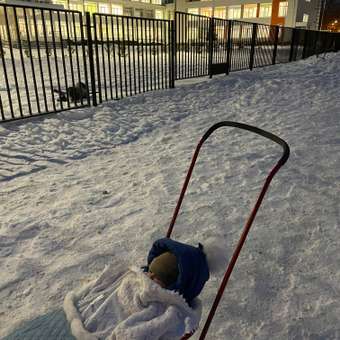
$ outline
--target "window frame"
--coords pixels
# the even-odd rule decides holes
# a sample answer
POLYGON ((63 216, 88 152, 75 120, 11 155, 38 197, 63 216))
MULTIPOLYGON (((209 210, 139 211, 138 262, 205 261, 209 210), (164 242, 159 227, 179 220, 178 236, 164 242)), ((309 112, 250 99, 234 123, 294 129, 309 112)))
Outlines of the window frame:
POLYGON ((288 1, 280 1, 279 4, 278 17, 283 17, 281 18, 287 17, 288 13, 288 5, 289 7, 288 1), (284 4, 286 5, 283 5, 284 4))
POLYGON ((272 3, 260 3, 259 14, 259 18, 270 18, 272 15, 272 3), (269 15, 267 15, 266 11, 269 11, 269 15), (262 15, 263 10, 265 13, 265 15, 262 15), (262 12, 261 10, 262 8, 262 12))
POLYGON ((257 18, 257 4, 253 4, 255 3, 251 4, 244 4, 243 7, 243 13, 242 18, 250 19, 257 18), (251 9, 252 13, 250 14, 254 14, 254 16, 250 16, 249 14, 251 9), (247 16, 245 16, 245 13, 247 13, 247 16), (247 8, 247 12, 246 10, 247 8))
POLYGON ((228 6, 227 11, 227 19, 231 20, 236 19, 240 19, 242 15, 242 10, 241 5, 235 5, 231 6, 228 6), (239 14, 239 16, 234 16, 236 9, 239 14), (229 15, 230 11, 233 11, 233 15, 231 16, 229 15))

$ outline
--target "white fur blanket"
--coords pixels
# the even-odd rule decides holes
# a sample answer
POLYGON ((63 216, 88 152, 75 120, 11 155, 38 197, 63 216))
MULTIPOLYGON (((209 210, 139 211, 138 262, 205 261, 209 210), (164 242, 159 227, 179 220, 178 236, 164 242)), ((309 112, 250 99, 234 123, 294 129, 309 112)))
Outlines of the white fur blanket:
POLYGON ((140 269, 132 267, 128 270, 111 266, 106 268, 100 277, 77 292, 68 293, 64 301, 64 310, 71 327, 72 334, 79 340, 93 340, 97 339, 118 340, 167 340, 180 339, 182 335, 194 331, 198 326, 201 316, 201 302, 196 298, 194 307, 190 308, 184 299, 179 294, 162 288, 143 273, 140 269))

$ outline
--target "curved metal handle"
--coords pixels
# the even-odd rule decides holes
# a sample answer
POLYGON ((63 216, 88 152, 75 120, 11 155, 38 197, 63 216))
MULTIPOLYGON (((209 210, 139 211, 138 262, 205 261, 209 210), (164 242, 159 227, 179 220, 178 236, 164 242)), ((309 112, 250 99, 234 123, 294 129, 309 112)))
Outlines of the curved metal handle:
POLYGON ((188 185, 192 174, 193 169, 195 164, 200 150, 203 144, 209 137, 213 132, 221 127, 235 127, 241 129, 250 131, 260 135, 273 141, 282 146, 283 150, 282 156, 277 164, 279 168, 285 164, 289 156, 290 152, 289 146, 284 140, 277 136, 271 133, 256 127, 247 124, 230 121, 223 121, 213 125, 213 126, 208 129, 199 142, 197 146, 190 165, 184 184, 173 215, 172 220, 169 226, 166 237, 170 237, 175 223, 188 185))
MULTIPOLYGON (((283 147, 283 154, 277 163, 267 177, 258 198, 252 211, 243 229, 243 231, 232 257, 229 263, 218 291, 199 339, 204 340, 219 303, 237 260, 238 257, 248 234, 253 221, 260 206, 272 179, 278 171, 286 162, 289 157, 290 151, 288 144, 278 136, 256 127, 241 123, 229 121, 223 121, 212 126, 203 136, 197 146, 190 165, 181 193, 174 212, 173 217, 167 232, 167 237, 170 237, 179 211, 196 161, 200 150, 203 144, 216 129, 226 126, 234 127, 253 132, 271 140, 283 147)), ((183 339, 187 339, 193 334, 188 334, 183 339)))

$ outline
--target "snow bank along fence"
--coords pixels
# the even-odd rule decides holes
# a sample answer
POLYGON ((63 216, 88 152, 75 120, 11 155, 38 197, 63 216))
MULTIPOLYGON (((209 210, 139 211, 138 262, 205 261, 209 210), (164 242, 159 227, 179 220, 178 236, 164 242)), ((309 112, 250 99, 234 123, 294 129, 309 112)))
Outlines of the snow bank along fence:
POLYGON ((103 14, 91 14, 61 9, 0 4, 0 122, 9 121, 38 115, 94 105, 109 100, 118 99, 147 91, 174 87, 176 80, 218 74, 293 61, 316 54, 340 50, 340 35, 336 33, 322 32, 205 17, 191 14, 176 12, 174 21, 103 14))

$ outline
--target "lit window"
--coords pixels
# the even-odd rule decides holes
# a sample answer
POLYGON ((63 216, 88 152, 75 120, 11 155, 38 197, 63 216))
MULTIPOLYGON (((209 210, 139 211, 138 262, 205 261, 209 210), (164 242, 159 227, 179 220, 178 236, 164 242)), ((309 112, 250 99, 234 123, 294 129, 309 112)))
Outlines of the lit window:
POLYGON ((257 4, 246 4, 245 6, 244 4, 243 18, 256 18, 257 16, 257 4))
POLYGON ((224 7, 215 7, 214 10, 214 17, 216 18, 225 19, 226 17, 226 8, 224 7))
POLYGON ((60 5, 62 5, 64 8, 65 9, 69 8, 68 7, 68 5, 67 0, 53 0, 53 4, 60 5))
POLYGON ((210 7, 204 7, 206 8, 201 8, 200 10, 200 14, 203 16, 211 17, 212 15, 212 8, 210 7))
POLYGON ((99 4, 99 13, 110 14, 110 10, 109 5, 105 4, 99 4))
POLYGON ((278 16, 281 17, 286 17, 288 12, 288 1, 284 1, 286 2, 280 2, 279 5, 279 11, 278 16))
POLYGON ((150 3, 150 0, 141 0, 141 2, 146 3, 150 3))
POLYGON ((152 4, 156 4, 161 5, 162 3, 162 1, 160 0, 152 0, 152 2, 151 0, 152 4))
POLYGON ((161 10, 155 10, 155 19, 162 19, 164 18, 163 13, 163 11, 161 10))
POLYGON ((97 11, 97 4, 95 3, 85 2, 84 4, 84 8, 85 12, 88 12, 92 14, 92 13, 96 13, 97 11))
POLYGON ((71 11, 72 10, 78 11, 82 12, 83 10, 83 6, 80 4, 74 4, 70 3, 69 7, 71 11))
POLYGON ((309 17, 309 15, 307 14, 303 14, 303 21, 304 23, 308 23, 309 17))
POLYGON ((123 7, 120 5, 112 5, 112 14, 117 15, 123 15, 123 7))
POLYGON ((190 14, 193 14, 198 15, 199 13, 199 8, 188 8, 187 12, 190 14))
POLYGON ((240 5, 238 6, 229 6, 228 9, 228 19, 237 19, 241 18, 241 7, 240 5))
POLYGON ((263 18, 267 17, 271 17, 272 9, 272 4, 270 3, 261 3, 260 6, 259 17, 263 18))

